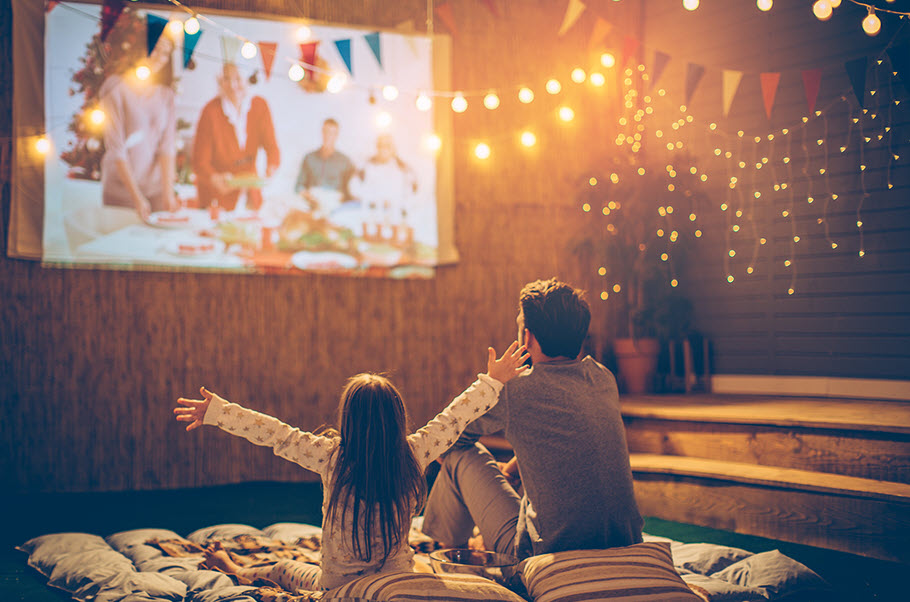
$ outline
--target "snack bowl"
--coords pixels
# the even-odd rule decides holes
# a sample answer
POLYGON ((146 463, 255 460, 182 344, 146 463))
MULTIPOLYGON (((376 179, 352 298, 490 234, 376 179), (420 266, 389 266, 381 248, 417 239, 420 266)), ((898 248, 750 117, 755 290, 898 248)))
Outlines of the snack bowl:
POLYGON ((472 574, 501 583, 509 579, 514 572, 515 567, 519 561, 516 557, 489 551, 482 551, 460 548, 449 548, 434 551, 429 554, 431 565, 435 573, 447 573, 472 574))

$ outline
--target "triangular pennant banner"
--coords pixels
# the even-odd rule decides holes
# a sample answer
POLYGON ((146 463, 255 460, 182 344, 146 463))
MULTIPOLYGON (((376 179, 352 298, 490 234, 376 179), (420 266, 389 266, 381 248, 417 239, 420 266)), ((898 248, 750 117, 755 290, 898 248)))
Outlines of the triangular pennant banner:
POLYGON ((222 35, 221 37, 222 59, 223 63, 237 63, 237 56, 243 43, 241 39, 233 35, 222 35))
POLYGON ((802 76, 809 114, 814 112, 821 81, 822 73, 822 69, 802 70, 802 76))
POLYGON ((639 40, 631 36, 625 36, 623 41, 622 54, 622 61, 621 65, 624 69, 628 62, 637 52, 639 45, 639 40))
POLYGON ((686 106, 690 104, 693 95, 704 74, 705 70, 704 66, 693 63, 688 63, 687 68, 685 88, 685 98, 686 106))
MULTIPOLYGON (((397 32, 408 34, 414 33, 416 30, 413 20, 408 20, 398 24, 394 28, 397 32)), ((419 56, 419 52, 417 47, 417 43, 414 36, 408 35, 403 36, 415 57, 419 56)))
POLYGON ((185 69, 188 66, 191 60, 196 46, 202 34, 202 30, 200 27, 200 30, 193 34, 184 33, 183 40, 183 65, 185 69))
POLYGON ((558 36, 562 36, 574 25, 586 8, 584 4, 579 0, 570 0, 561 26, 558 32, 558 36))
POLYGON ((493 15, 493 16, 498 18, 501 16, 498 8, 494 1, 495 0, 481 0, 483 3, 493 15))
POLYGON ((599 17, 598 17, 595 22, 588 44, 589 48, 594 48, 600 45, 609 35, 613 28, 613 24, 599 17))
POLYGON ((353 75, 352 71, 351 52, 351 39, 343 39, 341 40, 336 40, 334 43, 350 75, 353 75))
POLYGON ((312 80, 315 73, 312 68, 315 66, 317 57, 317 48, 319 44, 319 41, 300 43, 301 57, 301 61, 305 70, 306 77, 310 80, 312 80))
POLYGON ((760 81, 765 109, 768 119, 770 119, 781 74, 777 72, 760 73, 760 81))
POLYGON ((905 43, 891 48, 890 47, 887 51, 892 67, 892 72, 896 72, 906 88, 910 91, 910 43, 905 43))
POLYGON ((150 55, 154 49, 168 22, 168 20, 159 16, 148 13, 146 17, 147 27, 147 55, 150 55))
POLYGON ((734 98, 740 84, 743 75, 743 71, 727 70, 723 70, 722 75, 722 92, 723 114, 725 118, 728 115, 734 98))
POLYGON ((435 14, 443 23, 453 36, 457 36, 457 29, 454 18, 451 5, 447 2, 444 2, 435 7, 435 14))
POLYGON ((382 67, 381 47, 380 42, 380 36, 379 32, 375 32, 364 35, 364 39, 367 43, 380 67, 382 67))
POLYGON ((104 0, 102 9, 101 30, 101 40, 105 41, 111 30, 117 21, 124 8, 124 0, 104 0))
POLYGON ((852 60, 845 63, 845 67, 856 97, 861 107, 865 107, 865 88, 867 65, 867 57, 863 57, 858 59, 852 60))
POLYGON ((59 0, 47 0, 45 9, 47 13, 49 13, 59 4, 59 0))
POLYGON ((258 44, 266 80, 267 82, 269 80, 277 49, 277 43, 273 42, 261 42, 258 44))
POLYGON ((660 51, 655 51, 654 61, 650 77, 650 88, 652 88, 656 85, 667 65, 670 59, 670 55, 660 51))

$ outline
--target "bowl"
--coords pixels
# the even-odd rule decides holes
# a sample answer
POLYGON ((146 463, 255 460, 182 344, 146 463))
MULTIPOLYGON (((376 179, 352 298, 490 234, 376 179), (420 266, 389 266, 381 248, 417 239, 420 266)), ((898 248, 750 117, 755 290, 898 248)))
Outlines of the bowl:
POLYGON ((494 552, 457 548, 449 548, 434 551, 429 554, 431 565, 435 573, 447 573, 470 574, 476 575, 502 583, 508 580, 514 572, 515 567, 519 561, 515 557, 494 552))

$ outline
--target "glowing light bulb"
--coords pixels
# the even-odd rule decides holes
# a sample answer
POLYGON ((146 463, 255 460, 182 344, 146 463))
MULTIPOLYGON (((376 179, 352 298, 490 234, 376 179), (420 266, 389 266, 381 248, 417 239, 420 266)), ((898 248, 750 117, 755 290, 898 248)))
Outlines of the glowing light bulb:
POLYGON ((605 83, 605 77, 602 73, 594 72, 589 76, 589 80, 592 85, 596 87, 602 87, 605 83))
POLYGON ((618 293, 621 292, 621 285, 617 283, 613 285, 613 291, 614 293, 618 293))
POLYGON ((89 117, 91 123, 95 125, 99 125, 103 123, 105 119, 105 114, 103 110, 96 108, 90 112, 89 117))
POLYGON ((463 113, 467 108, 468 104, 462 93, 458 92, 451 102, 451 109, 457 113, 463 113))
POLYGON ((601 65, 607 68, 611 68, 615 66, 616 62, 615 56, 611 53, 602 53, 600 59, 601 65))
POLYGON ((141 65, 136 69, 135 74, 138 79, 144 81, 148 79, 151 75, 151 71, 149 67, 145 65, 141 65))
POLYGON ((387 129, 391 125, 392 121, 392 117, 387 111, 382 111, 376 115, 376 125, 381 129, 387 129))
POLYGON ((35 145, 35 149, 38 153, 42 155, 46 155, 50 151, 51 145, 49 140, 46 136, 41 136, 36 140, 35 145))
POLYGON ((491 92, 486 95, 483 102, 485 107, 490 110, 493 110, 499 107, 500 103, 500 99, 496 94, 491 92))
POLYGON ((536 135, 530 131, 523 131, 520 137, 520 140, 522 145, 529 148, 534 146, 537 141, 536 135))
MULTIPOLYGON (((841 4, 841 0, 829 0, 829 2, 832 8, 838 8, 841 4)), ((892 2, 894 0, 885 0, 888 2, 892 2)))
POLYGON ((441 149, 442 143, 441 138, 436 134, 429 134, 425 139, 424 143, 426 148, 432 152, 435 152, 441 149))
POLYGON ((184 29, 184 25, 182 21, 176 19, 169 21, 167 27, 172 37, 178 36, 184 29))
POLYGON ((199 32, 201 27, 199 22, 197 18, 194 16, 186 20, 183 25, 184 30, 186 34, 190 35, 194 35, 199 32))
POLYGON ((385 99, 389 101, 393 101, 399 97, 399 91, 397 87, 393 85, 385 85, 382 89, 382 94, 385 99))
POLYGON ((813 5, 813 13, 818 19, 823 21, 828 20, 831 16, 833 11, 830 0, 817 0, 813 5))
POLYGON ((519 91, 518 95, 519 101, 525 104, 532 102, 534 98, 534 94, 532 90, 526 87, 522 87, 519 91))
POLYGON ((582 206, 582 210, 585 212, 590 212, 591 208, 590 204, 586 203, 585 202, 582 206))
POLYGON ((609 293, 605 291, 603 291, 600 296, 602 300, 607 300, 609 296, 609 293))
POLYGON ((699 5, 699 0, 683 0, 683 6, 686 10, 693 11, 697 9, 699 5))
POLYGON ((873 8, 869 7, 867 16, 863 19, 862 24, 863 30, 870 36, 875 36, 881 31, 881 22, 879 18, 875 13, 873 8))
POLYGON ((480 159, 484 160, 490 157, 491 151, 490 147, 485 143, 480 143, 475 146, 474 152, 476 157, 480 159))
POLYGON ((558 94, 561 90, 561 85, 559 81, 555 79, 549 79, 546 84, 546 88, 547 92, 553 95, 558 94))
POLYGON ((304 78, 305 72, 302 66, 298 64, 294 64, 289 68, 288 72, 288 76, 291 80, 295 82, 299 82, 304 78))
POLYGON ((757 0, 756 4, 759 10, 764 11, 768 11, 772 8, 773 0, 757 0))
POLYGON ((245 41, 241 48, 241 55, 246 59, 252 59, 257 55, 258 51, 257 46, 253 43, 249 41, 245 41))
POLYGON ((558 114, 560 119, 565 122, 569 122, 573 120, 575 115, 574 111, 570 107, 564 106, 559 108, 558 114))
POLYGON ((301 25, 295 32, 295 38, 297 42, 305 42, 309 40, 312 36, 312 32, 310 28, 305 25, 301 25))
POLYGON ((328 82, 326 87, 327 91, 334 94, 339 92, 343 89, 347 82, 347 76, 341 73, 336 74, 331 76, 328 82))
POLYGON ((586 78, 586 74, 584 70, 580 68, 576 68, 572 70, 572 71, 570 76, 573 82, 580 84, 584 82, 586 78))
POLYGON ((417 98, 415 102, 416 108, 421 111, 429 111, 432 107, 432 100, 424 93, 420 93, 417 98))

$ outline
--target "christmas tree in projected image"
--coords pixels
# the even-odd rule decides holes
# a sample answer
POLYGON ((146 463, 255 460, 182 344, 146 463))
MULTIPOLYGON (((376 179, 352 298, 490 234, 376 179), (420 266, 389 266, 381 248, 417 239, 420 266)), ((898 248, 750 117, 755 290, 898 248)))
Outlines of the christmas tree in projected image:
POLYGON ((124 72, 145 58, 147 48, 146 39, 147 27, 144 19, 135 11, 126 6, 105 41, 101 40, 101 24, 99 20, 99 30, 86 45, 86 54, 80 59, 82 67, 72 75, 72 86, 69 91, 71 96, 82 95, 83 101, 79 110, 74 113, 67 128, 71 135, 60 157, 71 166, 68 177, 81 179, 100 180, 101 159, 104 153, 103 134, 104 123, 94 124, 90 118, 92 111, 99 108, 99 98, 101 86, 108 75, 124 72))

